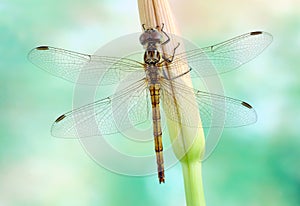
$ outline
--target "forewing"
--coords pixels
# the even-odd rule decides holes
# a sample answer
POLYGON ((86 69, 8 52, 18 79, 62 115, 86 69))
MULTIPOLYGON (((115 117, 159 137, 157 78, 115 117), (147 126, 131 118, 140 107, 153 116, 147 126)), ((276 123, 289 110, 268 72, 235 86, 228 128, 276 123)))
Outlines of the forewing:
POLYGON ((199 49, 194 49, 175 55, 173 63, 171 67, 172 70, 179 70, 184 65, 188 64, 192 71, 191 73, 194 78, 196 76, 192 74, 194 72, 198 76, 209 76, 228 72, 235 69, 248 62, 260 54, 272 41, 272 35, 266 32, 258 31, 254 32, 250 32, 218 44, 211 46, 199 49))
POLYGON ((90 85, 100 85, 98 84, 106 85, 118 83, 120 81, 124 78, 133 73, 137 76, 141 76, 144 72, 143 68, 143 64, 133 60, 124 58, 111 57, 91 55, 83 54, 58 48, 51 47, 47 46, 41 46, 31 50, 28 55, 28 59, 35 65, 52 74, 59 77, 75 83, 90 85))

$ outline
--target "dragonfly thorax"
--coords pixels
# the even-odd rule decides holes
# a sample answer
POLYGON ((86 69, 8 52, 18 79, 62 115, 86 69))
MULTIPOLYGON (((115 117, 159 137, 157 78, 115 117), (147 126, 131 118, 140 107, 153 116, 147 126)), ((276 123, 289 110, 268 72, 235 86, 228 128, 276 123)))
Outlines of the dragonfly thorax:
POLYGON ((144 56, 144 62, 148 65, 154 65, 160 62, 161 56, 159 51, 155 49, 156 50, 150 50, 145 51, 144 56))
POLYGON ((160 81, 161 75, 161 71, 160 67, 158 67, 154 65, 148 65, 146 69, 146 77, 149 83, 152 84, 158 84, 160 81))

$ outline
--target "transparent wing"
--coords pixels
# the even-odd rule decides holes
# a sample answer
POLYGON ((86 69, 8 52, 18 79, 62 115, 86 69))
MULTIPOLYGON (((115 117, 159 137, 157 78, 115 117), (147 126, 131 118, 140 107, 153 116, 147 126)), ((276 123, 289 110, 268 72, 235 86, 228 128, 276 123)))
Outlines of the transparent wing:
POLYGON ((172 120, 180 123, 186 126, 195 127, 199 127, 199 122, 195 121, 191 115, 185 115, 190 114, 193 109, 197 109, 199 111, 202 124, 202 127, 235 127, 247 125, 256 122, 257 118, 255 110, 253 109, 251 105, 243 101, 224 96, 209 93, 193 89, 188 87, 183 84, 173 81, 172 80, 172 84, 168 81, 164 81, 162 89, 163 104, 163 108, 167 117, 172 120), (175 90, 175 98, 173 94, 175 90))
POLYGON ((28 58, 32 63, 46 71, 54 75, 72 82, 83 84, 92 85, 96 85, 101 84, 103 85, 114 84, 120 81, 129 74, 133 72, 142 75, 144 71, 143 64, 133 60, 124 58, 111 57, 91 55, 83 54, 58 48, 51 47, 47 46, 41 46, 31 50, 28 55, 28 58))
POLYGON ((266 32, 257 31, 244 34, 221 43, 208 47, 190 50, 176 55, 175 56, 171 69, 177 70, 184 65, 186 65, 186 60, 192 72, 196 72, 196 76, 208 76, 227 72, 235 69, 248 62, 260 54, 272 41, 272 35, 266 32))
POLYGON ((151 123, 149 114, 150 105, 149 107, 148 95, 144 81, 139 81, 112 96, 78 108, 62 115, 53 123, 51 131, 53 136, 66 138, 87 137, 117 133, 133 127, 139 124, 147 122, 151 123))

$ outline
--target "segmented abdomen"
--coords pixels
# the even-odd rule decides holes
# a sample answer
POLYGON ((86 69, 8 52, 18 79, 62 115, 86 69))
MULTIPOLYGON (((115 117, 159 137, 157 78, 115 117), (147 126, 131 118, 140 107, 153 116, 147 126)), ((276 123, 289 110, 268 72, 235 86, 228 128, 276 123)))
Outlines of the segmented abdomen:
POLYGON ((155 144, 155 148, 157 163, 158 174, 159 182, 165 182, 164 175, 164 165, 163 154, 162 135, 161 125, 160 106, 160 85, 158 84, 153 84, 149 86, 149 88, 151 97, 152 109, 153 129, 154 140, 155 144))

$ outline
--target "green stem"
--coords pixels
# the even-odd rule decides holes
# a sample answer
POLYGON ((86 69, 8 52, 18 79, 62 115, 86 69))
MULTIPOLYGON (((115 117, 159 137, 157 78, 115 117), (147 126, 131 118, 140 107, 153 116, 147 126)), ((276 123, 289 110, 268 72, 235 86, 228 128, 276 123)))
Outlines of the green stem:
POLYGON ((205 206, 205 199, 204 195, 201 170, 202 166, 200 161, 195 161, 191 162, 181 162, 183 175, 184 179, 185 192, 186 198, 186 202, 187 206, 205 206))

